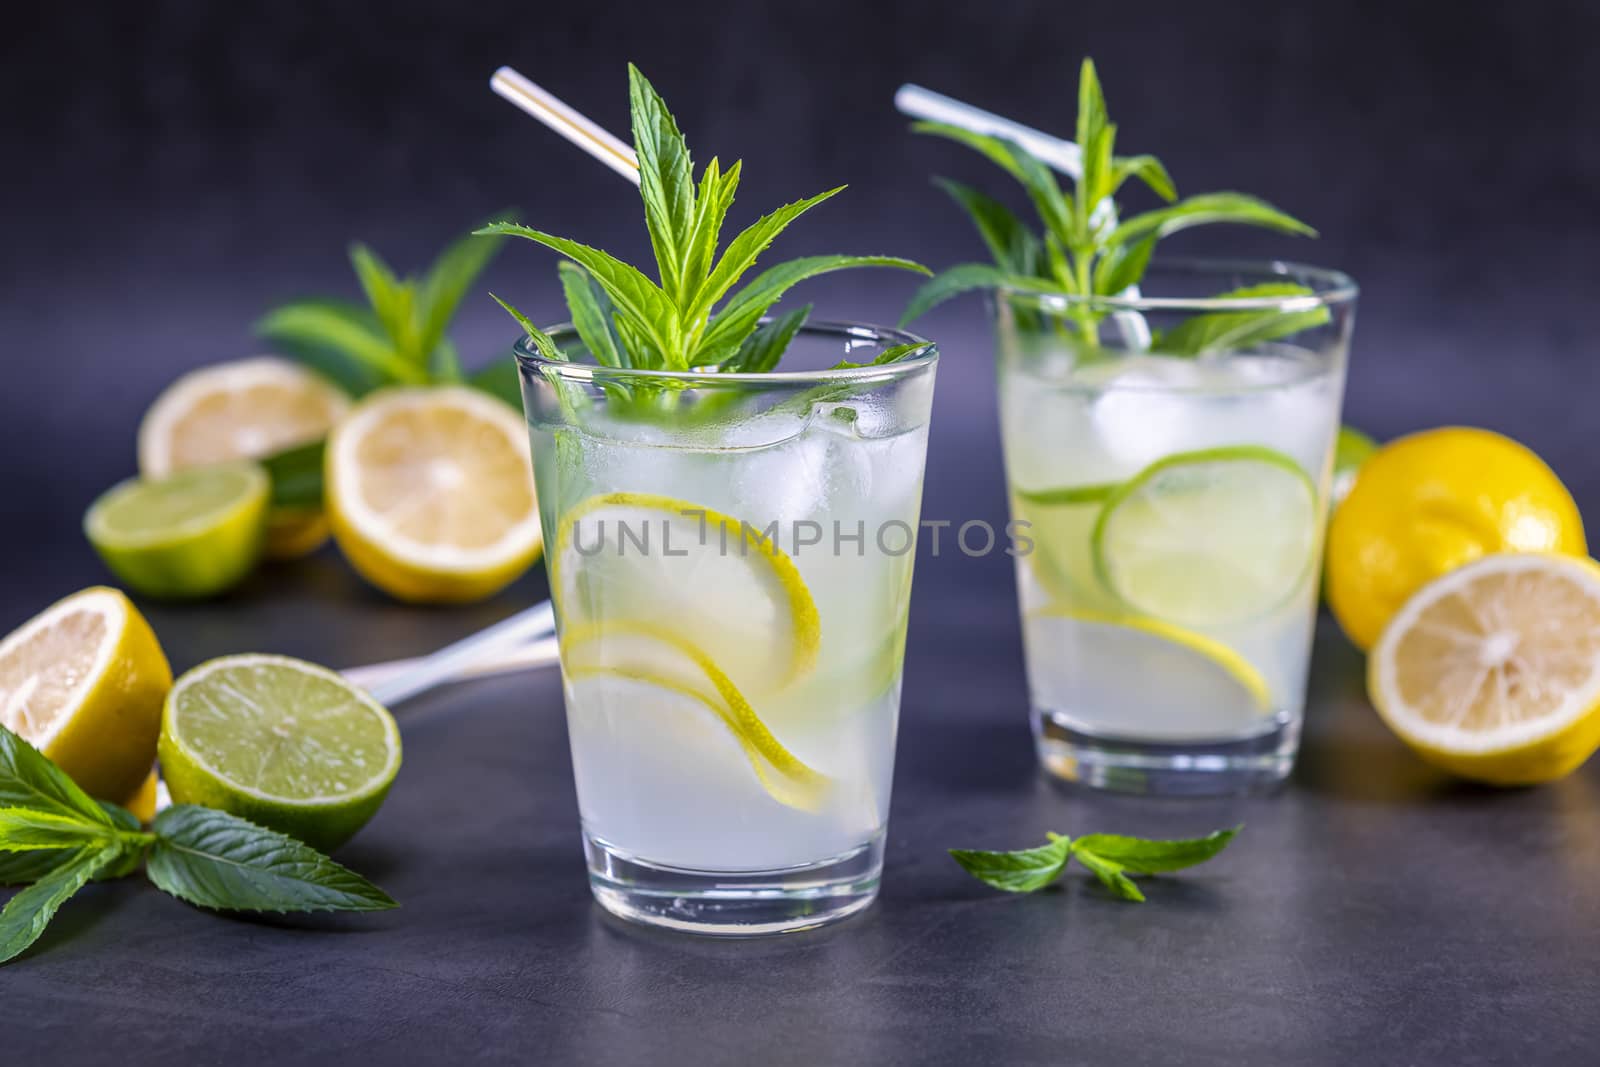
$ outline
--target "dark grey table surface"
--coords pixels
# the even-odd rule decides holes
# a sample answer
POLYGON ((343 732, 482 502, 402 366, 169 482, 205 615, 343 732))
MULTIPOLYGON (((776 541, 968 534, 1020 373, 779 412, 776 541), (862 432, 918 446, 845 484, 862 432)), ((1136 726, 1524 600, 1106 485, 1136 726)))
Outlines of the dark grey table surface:
MULTIPOLYGON (((916 595, 883 897, 866 913, 831 930, 729 943, 640 930, 608 918, 588 898, 557 675, 550 671, 463 684, 403 707, 406 764, 388 806, 341 858, 382 883, 405 907, 385 916, 303 922, 230 920, 192 910, 135 881, 92 887, 68 906, 36 951, 0 972, 5 1064, 412 1062, 788 1064, 1064 1063, 1593 1063, 1600 1023, 1600 777, 1592 767, 1551 788, 1498 793, 1453 783, 1417 762, 1387 734, 1363 698, 1360 658, 1328 621, 1318 631, 1304 756, 1290 784, 1276 795, 1238 800, 1159 802, 1057 788, 1035 773, 1010 589, 993 566, 971 574, 943 560, 926 561, 916 595), (1212 864, 1151 886, 1144 906, 1113 901, 1084 879, 1027 898, 1001 896, 968 879, 944 854, 948 846, 1013 847, 1039 842, 1047 830, 1183 834, 1245 821, 1236 846, 1212 864)), ((331 552, 266 572, 220 604, 148 610, 178 668, 222 652, 261 647, 345 665, 433 647, 541 594, 539 577, 481 608, 431 613, 397 607, 364 590, 331 552)), ((97 577, 83 554, 47 562, 19 586, 83 584, 97 577)), ((0 593, 6 626, 40 607, 33 593, 0 593)))

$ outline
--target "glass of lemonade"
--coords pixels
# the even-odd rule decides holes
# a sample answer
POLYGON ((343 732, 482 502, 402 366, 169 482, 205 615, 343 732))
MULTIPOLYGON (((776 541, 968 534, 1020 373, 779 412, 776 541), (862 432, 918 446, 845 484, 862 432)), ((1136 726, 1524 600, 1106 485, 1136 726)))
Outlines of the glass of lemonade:
POLYGON ((1233 793, 1276 783, 1288 775, 1297 751, 1319 590, 1321 549, 1357 289, 1343 274, 1280 264, 1158 263, 1145 275, 1142 296, 1086 297, 1001 290, 994 295, 1001 422, 1012 516, 1032 545, 1019 541, 1016 567, 1034 728, 1041 763, 1060 778, 1130 792, 1181 794, 1233 793), (1203 295, 1247 289, 1269 293, 1277 282, 1308 287, 1299 295, 1234 298, 1203 295), (1164 339, 1183 352, 1203 348, 1201 355, 1163 354, 1164 339))
POLYGON ((937 351, 918 337, 874 327, 812 323, 790 344, 783 373, 650 372, 595 364, 570 328, 551 332, 569 363, 546 358, 524 342, 518 350, 561 654, 569 733, 592 890, 604 908, 634 921, 704 933, 747 935, 806 929, 865 909, 877 895, 889 802, 906 626, 937 351), (918 346, 896 363, 869 365, 888 346, 918 346), (844 359, 862 367, 824 370, 844 359))

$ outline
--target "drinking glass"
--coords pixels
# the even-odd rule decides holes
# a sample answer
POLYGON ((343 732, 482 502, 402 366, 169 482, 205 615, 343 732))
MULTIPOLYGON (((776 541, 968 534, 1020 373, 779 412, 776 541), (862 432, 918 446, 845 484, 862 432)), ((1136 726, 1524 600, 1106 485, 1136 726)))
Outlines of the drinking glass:
POLYGON ((706 934, 747 935, 802 929, 841 919, 868 906, 877 894, 889 804, 905 635, 937 354, 934 344, 901 332, 864 325, 814 323, 797 333, 780 373, 669 372, 597 365, 572 329, 551 332, 567 360, 548 359, 524 341, 517 349, 558 631, 569 734, 592 890, 603 907, 629 920, 706 934), (894 346, 912 346, 896 361, 872 366, 874 357, 894 346))
POLYGON ((1016 568, 1034 732, 1042 766, 1060 778, 1121 791, 1184 794, 1234 793, 1279 782, 1290 772, 1300 739, 1334 451, 1357 288, 1338 272, 1274 263, 1159 260, 1146 275, 1141 296, 1081 297, 1006 289, 993 293, 1001 425, 1013 521, 1020 531, 1016 568))

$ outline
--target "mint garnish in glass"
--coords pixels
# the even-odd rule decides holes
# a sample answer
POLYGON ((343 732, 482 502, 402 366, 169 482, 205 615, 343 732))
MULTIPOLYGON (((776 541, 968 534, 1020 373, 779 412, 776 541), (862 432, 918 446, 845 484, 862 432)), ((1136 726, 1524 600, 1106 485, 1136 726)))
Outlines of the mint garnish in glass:
MULTIPOLYGON (((902 317, 903 326, 949 298, 970 290, 999 288, 1083 298, 1114 297, 1139 284, 1161 238, 1203 224, 1232 223, 1315 237, 1314 229, 1257 197, 1237 192, 1212 192, 1181 199, 1164 165, 1154 155, 1114 155, 1118 128, 1109 119, 1093 61, 1085 58, 1081 70, 1075 140, 1082 153, 1081 175, 1065 193, 1048 165, 1011 140, 936 122, 916 122, 914 131, 945 137, 980 152, 1023 186, 1038 217, 1042 232, 1036 233, 1003 203, 969 186, 940 178, 938 184, 970 215, 994 262, 961 264, 936 275, 916 293, 902 317), (1144 185, 1166 205, 1126 217, 1115 200, 1132 179, 1144 185)), ((1169 355, 1190 355, 1227 347, 1238 348, 1287 336, 1326 320, 1326 308, 1315 306, 1302 310, 1246 308, 1190 318, 1177 329, 1152 337, 1149 346, 1169 355)), ((1072 303, 1067 312, 1085 346, 1096 347, 1107 310, 1097 303, 1072 303)), ((1313 294, 1309 288, 1289 282, 1270 282, 1216 294, 1217 299, 1277 298, 1313 294)))
MULTIPOLYGON (((605 366, 664 371, 765 372, 773 370, 806 316, 793 313, 763 322, 765 316, 793 285, 817 275, 846 268, 877 266, 932 273, 912 260, 882 255, 826 255, 806 257, 770 266, 741 288, 734 289, 779 234, 804 213, 843 190, 843 186, 780 207, 738 234, 718 255, 721 231, 742 175, 739 161, 724 171, 714 156, 695 183, 688 146, 663 100, 637 68, 629 64, 633 140, 640 169, 645 218, 656 260, 657 280, 601 250, 519 224, 501 221, 476 231, 479 235, 510 235, 529 239, 559 252, 570 261, 561 265, 561 284, 577 334, 598 363, 605 366)), ((546 358, 565 359, 559 347, 514 306, 496 296, 546 358)), ((901 356, 917 348, 905 345, 901 356)))

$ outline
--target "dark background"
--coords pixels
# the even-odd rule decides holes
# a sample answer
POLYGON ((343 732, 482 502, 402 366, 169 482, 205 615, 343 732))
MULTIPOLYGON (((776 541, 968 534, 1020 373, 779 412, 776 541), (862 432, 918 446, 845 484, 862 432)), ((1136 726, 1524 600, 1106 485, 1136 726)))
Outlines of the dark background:
MULTIPOLYGON (((1381 437, 1448 422, 1489 426, 1525 441, 1554 465, 1592 521, 1600 512, 1593 412, 1600 91, 1592 60, 1600 9, 1580 2, 966 3, 142 3, 13 7, 0 38, 0 349, 7 359, 0 411, 1 630, 103 574, 77 529, 84 506, 133 467, 136 423, 159 389, 184 369, 260 351, 249 324, 277 300, 354 291, 343 247, 360 237, 405 269, 499 208, 637 260, 646 256, 638 197, 620 180, 488 92, 489 73, 510 63, 619 134, 626 131, 625 61, 639 62, 670 103, 697 154, 747 164, 733 223, 844 181, 852 187, 784 235, 774 254, 889 251, 941 266, 980 254, 975 235, 927 178, 944 173, 1002 191, 1005 180, 957 146, 910 135, 890 100, 910 80, 1057 132, 1071 131, 1079 58, 1097 58, 1123 150, 1159 153, 1185 193, 1231 187, 1262 195, 1322 229, 1315 243, 1222 228, 1181 235, 1171 250, 1286 256, 1349 271, 1362 285, 1347 416, 1381 437)), ((708 945, 620 931, 587 904, 553 676, 487 682, 467 698, 436 694, 407 727, 407 778, 349 858, 408 904, 351 939, 201 918, 132 885, 92 890, 108 907, 76 906, 38 952, 0 978, 24 1059, 127 1062, 158 1051, 196 1063, 348 1056, 663 1059, 789 1062, 1061 1062, 1076 1053, 1125 1062, 1488 1062, 1593 1056, 1600 825, 1593 770, 1553 788, 1505 795, 1459 789, 1406 755, 1363 704, 1359 659, 1325 622, 1318 639, 1305 759, 1286 795, 1238 806, 1156 807, 1054 792, 1032 778, 1008 559, 920 561, 885 901, 833 933, 756 946, 708 945), (951 843, 1027 844, 1049 830, 1201 831, 1247 815, 1254 841, 1134 910, 1086 894, 997 902, 942 859, 951 843)), ((175 667, 242 649, 296 653, 340 665, 424 651, 542 595, 542 575, 475 609, 413 611, 362 587, 332 551, 264 571, 226 600, 198 608, 150 608, 175 667)), ((988 330, 972 297, 923 321, 943 348, 924 514, 1001 520, 1004 510, 988 330)), ((914 283, 890 272, 820 278, 795 293, 832 317, 893 321, 914 283)), ((522 243, 506 250, 486 282, 544 321, 561 317, 553 255, 522 243)), ((469 302, 454 334, 470 363, 501 352, 513 329, 486 297, 469 302)))

